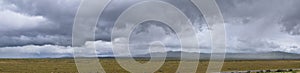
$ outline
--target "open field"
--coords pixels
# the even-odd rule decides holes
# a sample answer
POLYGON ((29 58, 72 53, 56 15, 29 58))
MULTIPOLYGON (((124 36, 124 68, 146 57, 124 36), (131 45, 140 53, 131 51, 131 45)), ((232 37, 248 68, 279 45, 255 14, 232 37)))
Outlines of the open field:
MULTIPOLYGON (((73 59, 0 59, 0 73, 52 73, 50 72, 57 73, 77 73, 76 66, 73 59)), ((259 61, 253 60, 249 60, 247 61, 225 61, 222 71, 230 71, 251 70, 259 70, 278 69, 283 69, 300 68, 300 60, 257 60, 259 61)), ((107 73, 126 73, 127 71, 121 68, 114 59, 101 59, 100 61, 107 73)), ((179 61, 173 60, 169 60, 156 72, 159 73, 174 73, 179 63, 179 61)), ((204 73, 208 64, 208 61, 199 61, 198 73, 204 73)), ((144 60, 138 60, 141 62, 147 62, 144 60)))

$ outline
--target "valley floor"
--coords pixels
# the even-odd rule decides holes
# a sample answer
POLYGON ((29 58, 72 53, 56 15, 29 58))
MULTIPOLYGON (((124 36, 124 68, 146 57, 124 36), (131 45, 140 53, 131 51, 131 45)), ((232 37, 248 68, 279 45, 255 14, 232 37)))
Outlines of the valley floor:
MULTIPOLYGON (((0 73, 52 73, 77 73, 76 65, 75 64, 74 59, 0 59, 0 73)), ((239 60, 232 60, 230 61, 225 61, 224 65, 223 66, 222 71, 236 71, 257 70, 262 70, 281 69, 299 69, 300 67, 300 60, 243 60, 245 61, 239 60)), ((100 59, 100 62, 107 73, 127 73, 127 71, 121 68, 114 59, 100 59)), ((178 65, 180 61, 174 60, 167 60, 163 66, 156 72, 159 73, 175 73, 178 65)), ((199 63, 197 73, 205 73, 206 68, 208 64, 208 61, 199 61, 199 63)), ((148 62, 145 60, 137 60, 140 62, 148 62)))

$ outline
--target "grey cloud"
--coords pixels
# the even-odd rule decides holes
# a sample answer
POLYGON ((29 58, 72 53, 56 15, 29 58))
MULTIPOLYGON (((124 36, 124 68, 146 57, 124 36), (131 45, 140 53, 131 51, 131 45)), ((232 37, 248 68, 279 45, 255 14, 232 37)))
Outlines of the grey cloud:
POLYGON ((19 36, 13 36, 15 37, 7 36, 2 36, 0 37, 0 41, 4 41, 2 42, 1 42, 0 46, 3 47, 9 47, 18 46, 35 45, 60 45, 67 46, 71 44, 72 43, 68 43, 71 42, 71 38, 67 37, 68 36, 52 35, 43 35, 31 36, 27 36, 21 35, 19 36))
MULTIPOLYGON (((281 30, 292 35, 296 35, 299 34, 299 26, 300 26, 298 21, 299 19, 300 18, 298 13, 300 12, 299 8, 299 3, 300 1, 296 0, 251 0, 231 0, 227 1, 221 0, 217 0, 220 5, 221 11, 222 11, 225 18, 226 22, 230 22, 232 18, 237 18, 241 20, 242 20, 243 24, 247 24, 249 22, 253 22, 260 18, 270 19, 275 18, 279 18, 281 19, 276 21, 278 22, 270 23, 266 23, 263 25, 277 26, 276 23, 280 24, 282 28, 281 30), (250 18, 255 18, 253 19, 248 19, 250 18)), ((261 29, 256 29, 259 30, 261 29)))
MULTIPOLYGON (((28 29, 24 30, 11 30, 0 33, 1 36, 14 37, 20 37, 20 35, 22 35, 33 38, 40 35, 46 35, 55 36, 57 35, 67 37, 64 40, 69 40, 68 38, 71 38, 71 34, 73 21, 75 15, 80 2, 80 0, 63 0, 65 1, 57 0, 38 0, 40 1, 32 0, 21 1, 17 0, 5 0, 3 1, 7 4, 11 4, 15 6, 15 9, 11 10, 14 12, 22 14, 26 14, 30 16, 40 16, 44 17, 48 21, 52 23, 46 26, 45 25, 28 29)), ((112 0, 112 2, 105 9, 102 15, 100 16, 99 23, 97 26, 98 27, 96 33, 96 40, 112 41, 111 40, 111 31, 113 27, 113 25, 116 20, 121 13, 130 6, 138 2, 140 2, 140 0, 125 0, 127 1, 119 0, 112 0)), ((164 0, 167 2, 171 2, 169 3, 173 4, 185 13, 191 20, 197 28, 202 28, 203 21, 201 13, 195 7, 190 1, 186 0, 164 0)), ((15 42, 17 43, 10 43, 8 44, 17 45, 27 45, 23 43, 19 43, 15 42)), ((39 44, 41 43, 37 43, 32 42, 27 44, 39 44)), ((65 44, 61 44, 64 45, 71 43, 68 41, 64 41, 67 43, 65 44)), ((45 43, 49 43, 49 42, 43 42, 45 43)), ((45 23, 40 23, 43 24, 47 24, 45 23)), ((56 44, 54 43, 50 43, 51 44, 56 44)), ((201 30, 203 29, 198 29, 201 30)), ((6 44, 8 43, 3 43, 6 44)))
POLYGON ((292 35, 299 35, 300 33, 300 23, 299 25, 300 21, 299 23, 300 18, 299 11, 300 13, 300 9, 296 9, 296 8, 292 10, 288 10, 292 12, 293 13, 288 14, 288 15, 283 17, 282 22, 282 27, 283 25, 282 31, 285 32, 286 32, 292 35))
MULTIPOLYGON (((36 30, 38 28, 26 31, 26 32, 35 31, 39 31, 41 30, 41 33, 56 34, 60 34, 64 35, 66 34, 70 34, 75 14, 80 2, 79 0, 63 0, 65 1, 57 0, 38 0, 40 1, 32 0, 23 1, 15 0, 5 0, 9 3, 15 4, 18 8, 18 10, 14 10, 17 12, 27 14, 34 16, 42 16, 48 19, 58 25, 59 28, 50 30, 47 30, 43 32, 43 29, 36 30)), ((20 31, 18 32, 23 32, 21 31, 20 31)), ((41 28, 40 26, 39 28, 41 28)))
MULTIPOLYGON (((143 1, 141 0, 128 0, 124 2, 125 1, 119 0, 111 0, 113 1, 109 4, 100 17, 98 25, 98 30, 95 32, 97 33, 96 35, 98 40, 106 40, 110 41, 111 30, 112 30, 114 23, 117 19, 121 13, 129 7, 136 3, 143 1)), ((202 27, 205 22, 203 18, 202 19, 202 15, 198 9, 188 0, 162 0, 164 1, 172 4, 181 10, 191 21, 196 28, 200 28, 197 30, 203 30, 202 27)))
POLYGON ((2 20, 0 24, 1 25, 10 25, 2 27, 8 29, 4 31, 0 31, 0 40, 6 41, 7 42, 0 42, 1 46, 18 46, 34 44, 39 45, 51 44, 62 45, 67 46, 65 45, 70 45, 71 34, 73 21, 75 14, 80 2, 79 0, 63 0, 65 1, 57 0, 28 0, 24 1, 14 0, 4 0, 2 5, 10 5, 14 7, 14 8, 9 7, 11 8, 5 7, 7 8, 2 8, 2 12, 5 11, 10 11, 10 13, 17 15, 19 15, 19 17, 14 16, 10 15, 7 19, 11 19, 9 20, 2 20), (16 37, 25 37, 24 36, 32 39, 30 40, 24 40, 16 39, 16 37), (32 19, 34 18, 38 18, 41 20, 36 23, 35 24, 36 19, 32 19), (46 39, 41 39, 40 36, 51 36, 51 37, 43 37, 46 39), (24 18, 20 20, 20 16, 24 18), (51 38, 52 36, 57 38, 51 38), (50 40, 45 40, 47 39, 52 39, 50 40), (3 22, 7 22, 8 23, 3 23, 3 22))
POLYGON ((290 45, 299 43, 300 42, 295 42, 297 35, 298 30, 299 32, 298 24, 297 20, 300 20, 297 18, 299 11, 298 6, 299 0, 290 0, 286 1, 280 0, 226 0, 217 0, 226 23, 227 43, 229 52, 231 51, 241 52, 246 51, 250 52, 271 51, 280 51, 291 52, 291 50, 297 50, 289 47, 290 45))
MULTIPOLYGON (((225 0, 217 0, 225 19, 228 45, 228 50, 240 52, 245 51, 284 51, 289 52, 295 50, 299 47, 299 40, 294 42, 292 41, 299 39, 300 29, 299 21, 300 17, 298 13, 300 13, 299 4, 300 1, 296 0, 225 0)), ((35 27, 31 27, 26 29, 18 29, 14 30, 6 29, 8 31, 0 31, 0 47, 26 46, 27 45, 38 45, 42 46, 46 44, 62 46, 69 46, 70 44, 73 20, 80 2, 80 0, 9 0, 3 0, 4 3, 0 4, 6 6, 1 6, 0 10, 10 10, 12 13, 23 14, 28 17, 37 17, 39 16, 44 18, 46 22, 42 22, 43 25, 35 27)), ((169 49, 177 49, 180 47, 179 42, 174 32, 168 27, 158 22, 151 21, 139 26, 132 35, 131 40, 131 44, 148 44, 154 41, 163 41, 169 49)), ((104 11, 100 18, 97 26, 96 37, 97 41, 111 42, 111 33, 114 23, 123 11, 130 6, 143 0, 113 0, 104 11)), ((197 32, 200 44, 200 48, 206 49, 207 52, 210 47, 210 40, 209 31, 200 11, 188 0, 163 0, 172 4, 179 8, 189 18, 190 18, 194 26, 198 30, 197 32)), ((135 52, 142 52, 146 50, 142 48, 149 48, 147 46, 137 46, 133 48, 142 49, 135 52)), ((101 47, 107 49, 111 47, 101 47)), ((104 53, 112 54, 108 51, 104 53)), ((16 24, 10 24, 11 26, 16 24)), ((1 29, 5 27, 0 27, 1 29)))

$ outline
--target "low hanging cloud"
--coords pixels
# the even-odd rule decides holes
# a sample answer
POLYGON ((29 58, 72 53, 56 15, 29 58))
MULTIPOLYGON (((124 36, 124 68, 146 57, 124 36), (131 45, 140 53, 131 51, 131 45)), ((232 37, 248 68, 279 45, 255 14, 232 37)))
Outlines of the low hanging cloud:
MULTIPOLYGON (((87 41, 84 46, 80 47, 63 46, 55 45, 28 45, 24 46, 6 47, 1 47, 0 50, 0 58, 54 58, 69 57, 73 57, 73 51, 76 49, 87 49, 96 48, 95 52, 97 53, 99 57, 113 56, 113 52, 111 47, 112 47, 110 42, 100 41, 87 41)), ((86 56, 90 56, 92 55, 88 55, 86 56)))
POLYGON ((1 42, 0 47, 4 47, 19 46, 34 45, 40 45, 49 44, 53 45, 68 46, 70 43, 71 45, 71 38, 67 37, 68 36, 54 35, 45 35, 29 36, 21 35, 19 36, 4 36, 0 37, 0 41, 10 41, 8 42, 1 42), (17 45, 14 43, 18 43, 17 45))
POLYGON ((73 49, 70 47, 59 46, 53 45, 45 45, 41 46, 35 45, 26 45, 28 46, 24 46, 8 47, 2 47, 0 48, 1 58, 50 58, 67 57, 72 57, 72 55, 73 49))

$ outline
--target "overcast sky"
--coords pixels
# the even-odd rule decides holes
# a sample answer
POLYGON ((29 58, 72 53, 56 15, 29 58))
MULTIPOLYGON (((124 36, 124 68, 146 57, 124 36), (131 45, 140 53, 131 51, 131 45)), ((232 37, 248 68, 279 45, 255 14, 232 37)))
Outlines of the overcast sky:
MULTIPOLYGON (((72 29, 73 21, 80 3, 80 0, 0 0, 0 58, 16 58, 39 57, 59 57, 72 56, 73 50, 71 46, 72 29)), ((299 0, 216 0, 224 17, 225 21, 227 39, 227 52, 257 52, 280 51, 294 53, 300 53, 300 15, 299 0)), ((155 41, 161 41, 165 44, 168 51, 179 51, 180 49, 179 41, 176 35, 172 29, 163 23, 156 21, 147 21, 141 24, 132 32, 130 39, 130 44, 135 45, 131 47, 131 54, 144 54, 148 52, 148 44, 155 41)), ((96 40, 88 42, 82 47, 78 48, 91 48, 92 42, 96 43, 97 52, 101 56, 113 55, 111 42, 116 40, 115 39, 111 40, 111 32, 115 21, 122 12, 132 5, 143 0, 112 0, 100 17, 96 32, 96 40)), ((191 21, 194 27, 197 31, 196 34, 199 38, 199 48, 191 47, 185 47, 183 48, 190 48, 184 51, 188 52, 200 52, 194 49, 201 49, 201 52, 210 53, 210 33, 206 23, 201 13, 190 0, 162 0, 172 4, 181 10, 191 21)))

